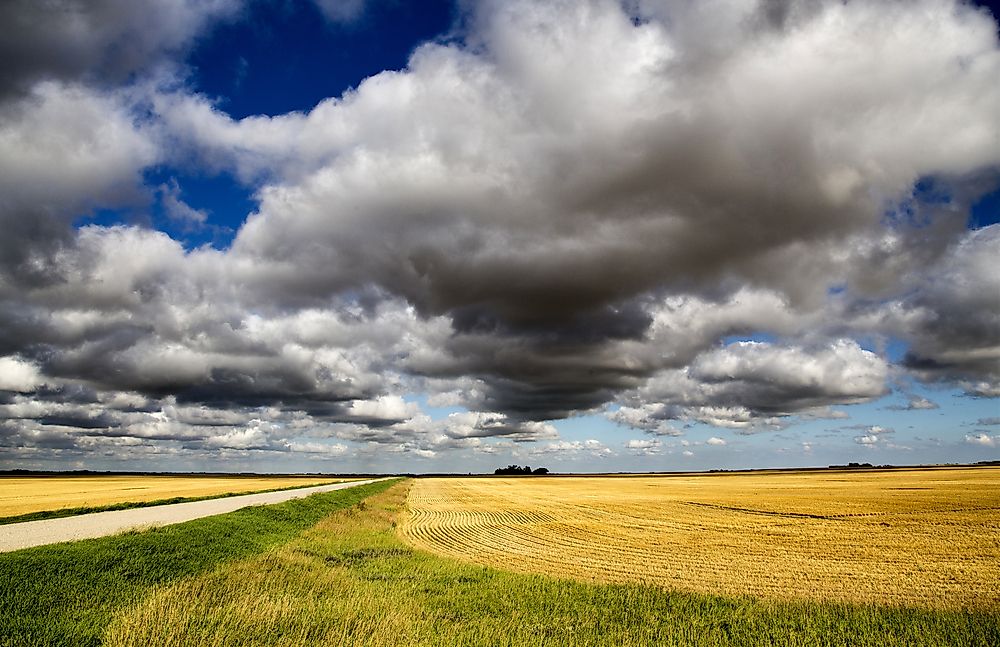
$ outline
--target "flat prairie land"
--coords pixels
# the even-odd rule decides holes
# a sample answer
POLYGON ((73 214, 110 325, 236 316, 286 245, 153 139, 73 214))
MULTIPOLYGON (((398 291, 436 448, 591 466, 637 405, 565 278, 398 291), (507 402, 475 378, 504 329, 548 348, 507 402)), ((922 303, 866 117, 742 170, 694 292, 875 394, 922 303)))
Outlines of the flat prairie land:
POLYGON ((959 610, 997 611, 1000 601, 1000 468, 978 467, 872 471, 820 471, 654 476, 417 479, 414 483, 397 531, 410 546, 479 565, 600 582, 641 582, 677 590, 724 595, 748 595, 777 600, 807 600, 959 610))
POLYGON ((783 601, 689 593, 641 583, 603 584, 490 568, 413 549, 400 540, 397 530, 412 481, 387 480, 146 531, 0 554, 0 647, 69 646, 256 646, 345 645, 379 647, 423 645, 506 646, 683 647, 799 647, 810 645, 829 647, 976 647, 1000 644, 1000 615, 984 610, 950 610, 844 604, 839 602, 783 601))
POLYGON ((0 518, 72 508, 96 508, 126 503, 141 503, 178 498, 201 498, 233 493, 245 493, 266 490, 341 482, 346 479, 288 476, 273 477, 261 476, 172 476, 162 475, 70 476, 46 476, 0 477, 0 518))

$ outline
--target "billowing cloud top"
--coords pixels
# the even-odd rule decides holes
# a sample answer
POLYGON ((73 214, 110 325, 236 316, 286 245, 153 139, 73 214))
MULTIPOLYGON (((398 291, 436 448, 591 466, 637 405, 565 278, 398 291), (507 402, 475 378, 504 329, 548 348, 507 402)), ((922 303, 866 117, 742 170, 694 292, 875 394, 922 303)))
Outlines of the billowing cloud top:
MULTIPOLYGON (((453 38, 416 47, 405 69, 383 72, 305 112, 233 119, 214 98, 197 93, 184 55, 220 21, 237 21, 245 10, 236 1, 156 3, 139 11, 129 2, 8 3, 0 12, 10 29, 0 39, 0 227, 0 442, 12 456, 83 456, 123 443, 137 456, 288 452, 334 457, 356 452, 485 451, 559 437, 550 421, 602 411, 614 422, 661 436, 679 435, 684 424, 700 423, 747 432, 786 427, 800 417, 837 417, 832 407, 874 401, 905 379, 954 386, 975 397, 1000 396, 1000 228, 967 228, 971 206, 1000 180, 1000 50, 993 16, 971 4, 941 0, 871 2, 797 1, 617 2, 488 2, 465 5, 453 38), (87 223, 94 212, 160 203, 167 216, 189 228, 208 227, 210 213, 184 203, 177 180, 149 182, 148 172, 163 167, 233 176, 257 202, 227 247, 195 247, 142 224, 87 223), (871 350, 873 340, 898 340, 909 348, 901 362, 871 350), (429 415, 427 408, 454 407, 450 415, 429 415)), ((332 22, 354 19, 364 4, 318 3, 332 22)), ((560 441, 544 447, 604 454, 608 447, 560 441)), ((632 441, 625 448, 655 455, 662 441, 632 441)), ((912 411, 937 406, 914 395, 912 411)))

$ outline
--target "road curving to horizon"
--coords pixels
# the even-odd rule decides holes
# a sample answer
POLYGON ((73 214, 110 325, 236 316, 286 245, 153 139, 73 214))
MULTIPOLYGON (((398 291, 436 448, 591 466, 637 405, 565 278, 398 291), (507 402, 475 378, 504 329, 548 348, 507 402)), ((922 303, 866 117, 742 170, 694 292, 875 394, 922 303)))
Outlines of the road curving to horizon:
POLYGON ((379 478, 353 481, 288 490, 250 494, 198 501, 93 513, 55 519, 40 520, 9 524, 0 526, 0 553, 44 545, 113 535, 129 530, 170 525, 209 516, 227 513, 246 507, 279 503, 316 494, 368 484, 385 479, 379 478))

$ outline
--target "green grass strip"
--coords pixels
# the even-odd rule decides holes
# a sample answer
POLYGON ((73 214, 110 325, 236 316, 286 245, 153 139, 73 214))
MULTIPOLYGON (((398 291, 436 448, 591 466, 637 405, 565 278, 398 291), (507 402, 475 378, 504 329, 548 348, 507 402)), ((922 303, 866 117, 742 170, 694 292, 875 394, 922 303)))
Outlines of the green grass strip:
POLYGON ((367 497, 387 489, 394 481, 380 482, 318 494, 273 505, 254 507, 165 527, 90 540, 44 546, 0 554, 0 645, 98 645, 104 628, 116 610, 139 601, 151 587, 205 571, 225 561, 249 557, 292 538, 332 512, 355 505, 367 497))
POLYGON ((0 517, 0 525, 50 519, 62 518, 92 513, 149 507, 178 503, 183 503, 255 494, 284 491, 339 483, 344 481, 331 481, 327 483, 319 482, 313 482, 303 485, 295 485, 277 488, 231 492, 195 497, 175 497, 142 502, 124 502, 98 506, 87 506, 41 511, 6 517, 0 517))

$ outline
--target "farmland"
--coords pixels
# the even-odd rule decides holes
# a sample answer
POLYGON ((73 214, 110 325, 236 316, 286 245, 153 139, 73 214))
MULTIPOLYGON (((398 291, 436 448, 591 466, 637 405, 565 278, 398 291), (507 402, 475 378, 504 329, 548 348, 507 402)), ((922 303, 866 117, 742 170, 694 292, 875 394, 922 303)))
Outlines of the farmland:
POLYGON ((781 600, 804 599, 951 609, 1000 609, 1000 469, 990 468, 872 471, 837 471, 632 477, 432 479, 416 481, 399 532, 411 546, 472 563, 602 582, 641 582, 695 592, 753 596, 781 600))
POLYGON ((272 506, 249 509, 144 532, 0 554, 0 645, 309 645, 314 644, 387 645, 728 645, 929 646, 998 644, 1000 632, 996 614, 982 610, 953 610, 854 605, 830 602, 777 601, 681 592, 646 583, 601 584, 480 566, 411 548, 397 534, 410 487, 420 487, 421 481, 382 481, 272 506))
POLYGON ((339 482, 345 479, 293 476, 221 476, 209 475, 187 476, 149 475, 79 476, 6 476, 0 477, 0 518, 18 517, 42 512, 84 508, 101 508, 132 503, 146 503, 163 500, 201 498, 223 495, 339 482))

